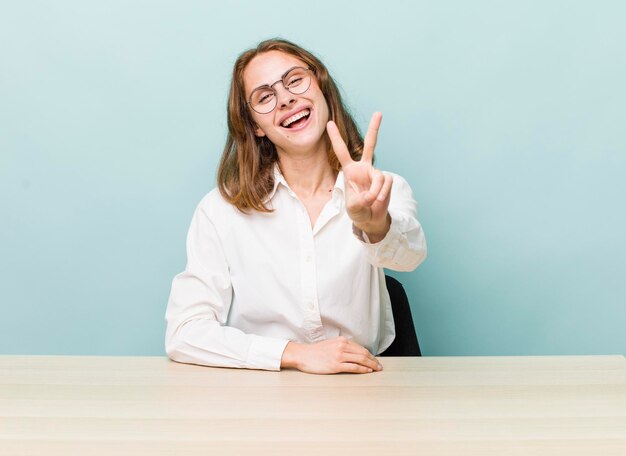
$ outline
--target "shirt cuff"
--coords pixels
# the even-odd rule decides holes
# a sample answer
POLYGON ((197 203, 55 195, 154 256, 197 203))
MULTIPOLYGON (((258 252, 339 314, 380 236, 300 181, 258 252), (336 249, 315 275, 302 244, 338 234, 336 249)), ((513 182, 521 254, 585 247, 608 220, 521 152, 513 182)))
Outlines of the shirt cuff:
POLYGON ((273 338, 261 336, 253 336, 253 340, 250 346, 247 359, 248 368, 255 369, 259 369, 276 371, 280 371, 282 355, 289 341, 289 340, 273 338))
POLYGON ((375 243, 371 243, 366 233, 359 229, 353 224, 353 233, 366 249, 369 258, 376 263, 387 260, 393 260, 401 245, 404 238, 403 234, 399 226, 399 222, 392 216, 389 230, 381 241, 375 243))

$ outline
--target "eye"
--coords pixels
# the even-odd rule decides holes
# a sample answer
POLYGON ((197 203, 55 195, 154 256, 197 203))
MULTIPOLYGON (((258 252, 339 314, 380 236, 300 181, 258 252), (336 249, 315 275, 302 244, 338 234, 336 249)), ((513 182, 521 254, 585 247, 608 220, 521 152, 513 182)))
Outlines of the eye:
POLYGON ((297 75, 289 78, 287 85, 289 87, 294 87, 298 85, 302 82, 303 78, 301 75, 297 75))
POLYGON ((259 90, 257 90, 252 94, 251 101, 253 105, 265 104, 271 102, 274 96, 274 92, 266 88, 259 90))
POLYGON ((258 103, 261 104, 266 103, 266 102, 270 101, 273 96, 273 93, 265 93, 259 98, 258 103))

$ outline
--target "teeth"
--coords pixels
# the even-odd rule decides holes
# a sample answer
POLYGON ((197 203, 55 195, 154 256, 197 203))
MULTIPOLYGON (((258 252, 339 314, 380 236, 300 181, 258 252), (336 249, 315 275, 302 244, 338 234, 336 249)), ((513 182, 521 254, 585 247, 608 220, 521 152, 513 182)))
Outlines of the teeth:
POLYGON ((310 110, 309 109, 305 109, 305 110, 299 112, 288 118, 284 121, 280 124, 284 127, 287 127, 292 123, 310 114, 310 110))

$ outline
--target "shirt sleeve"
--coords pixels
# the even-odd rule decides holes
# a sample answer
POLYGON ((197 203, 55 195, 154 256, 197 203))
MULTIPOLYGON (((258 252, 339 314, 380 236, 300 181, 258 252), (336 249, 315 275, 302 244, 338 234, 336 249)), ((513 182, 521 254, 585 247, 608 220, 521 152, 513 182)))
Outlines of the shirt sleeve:
POLYGON ((233 293, 227 260, 215 226, 203 208, 201 203, 195 211, 187 237, 187 265, 185 271, 177 275, 173 281, 165 318, 167 323, 165 346, 168 356, 173 360, 178 362, 213 366, 273 370, 279 370, 283 351, 289 341, 281 339, 249 334, 226 324, 233 293))
POLYGON ((393 174, 393 183, 390 201, 388 210, 391 218, 391 226, 385 237, 377 243, 370 243, 366 234, 352 225, 354 234, 367 251, 368 260, 373 266, 398 271, 412 271, 423 262, 427 254, 427 250, 424 232, 417 218, 417 204, 413 197, 412 191, 406 180, 399 175, 393 174))

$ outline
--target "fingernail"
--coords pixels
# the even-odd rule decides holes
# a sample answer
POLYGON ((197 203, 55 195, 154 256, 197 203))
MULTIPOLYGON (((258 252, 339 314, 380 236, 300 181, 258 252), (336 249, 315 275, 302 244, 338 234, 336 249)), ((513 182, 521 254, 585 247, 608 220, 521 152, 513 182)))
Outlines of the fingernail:
POLYGON ((370 373, 374 371, 370 368, 368 368, 368 373, 370 373))
POLYGON ((379 366, 377 366, 379 370, 382 370, 383 368, 384 367, 380 364, 377 365, 379 366))

